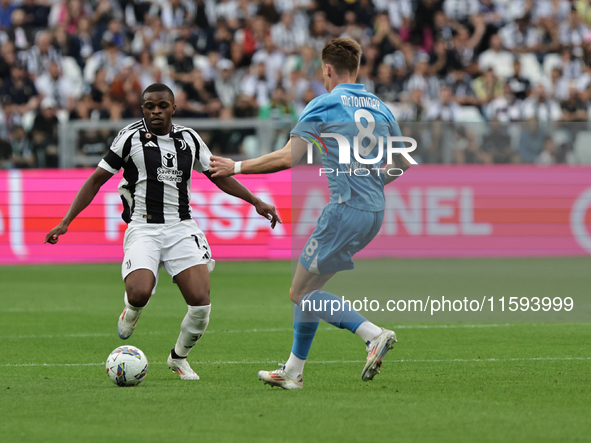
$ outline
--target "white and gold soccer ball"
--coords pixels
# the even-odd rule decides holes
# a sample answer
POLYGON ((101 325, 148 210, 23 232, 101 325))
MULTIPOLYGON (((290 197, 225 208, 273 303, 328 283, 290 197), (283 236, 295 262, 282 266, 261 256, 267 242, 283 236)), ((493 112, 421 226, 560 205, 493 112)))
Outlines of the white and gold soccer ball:
POLYGON ((136 386, 144 380, 148 371, 148 361, 145 355, 139 348, 132 346, 120 346, 110 353, 106 361, 106 370, 108 375, 112 382, 121 387, 130 386, 136 386))

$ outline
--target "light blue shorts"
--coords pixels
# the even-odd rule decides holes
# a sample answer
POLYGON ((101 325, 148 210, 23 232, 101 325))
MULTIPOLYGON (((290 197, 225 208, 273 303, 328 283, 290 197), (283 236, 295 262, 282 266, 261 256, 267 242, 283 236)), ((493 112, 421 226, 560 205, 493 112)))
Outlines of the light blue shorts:
POLYGON ((350 207, 345 204, 329 203, 324 209, 315 228, 301 254, 299 260, 302 266, 310 272, 317 274, 325 274, 354 269, 352 257, 370 243, 380 230, 384 216, 384 211, 377 212, 365 211, 350 207))

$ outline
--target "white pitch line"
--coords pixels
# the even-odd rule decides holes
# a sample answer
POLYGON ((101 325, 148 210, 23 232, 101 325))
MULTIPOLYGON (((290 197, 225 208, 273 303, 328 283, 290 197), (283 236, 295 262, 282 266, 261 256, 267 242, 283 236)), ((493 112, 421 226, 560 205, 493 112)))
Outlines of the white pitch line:
POLYGON ((31 308, 10 308, 0 309, 0 313, 19 313, 24 312, 28 313, 39 312, 57 312, 78 311, 82 311, 82 307, 63 307, 41 308, 35 308, 29 307, 31 308))
MULTIPOLYGON (((533 362, 538 361, 586 361, 591 360, 591 357, 533 357, 531 358, 498 358, 476 359, 411 359, 387 360, 386 363, 459 363, 482 362, 502 362, 529 361, 533 362)), ((86 366, 101 366, 106 363, 100 363, 35 363, 13 364, 6 364, 0 365, 0 367, 59 367, 63 366, 67 367, 86 366)), ((194 364, 256 364, 278 364, 277 361, 205 361, 197 362, 193 361, 194 364)), ((319 361, 309 360, 307 364, 338 364, 365 363, 367 360, 325 361, 319 361)), ((151 365, 163 365, 168 364, 165 362, 150 362, 151 365)))
MULTIPOLYGON (((455 324, 433 325, 401 325, 393 327, 394 330, 403 329, 463 329, 484 328, 509 327, 517 325, 522 323, 485 323, 481 324, 455 324)), ((91 333, 69 334, 54 334, 32 335, 10 335, 0 336, 0 339, 32 339, 55 338, 74 338, 97 337, 111 337, 116 333, 112 333, 91 333)), ((243 330, 208 330, 205 334, 222 333, 241 333, 239 334, 251 333, 291 332, 294 328, 280 328, 258 329, 258 328, 243 330)), ((149 335, 165 335, 173 332, 152 331, 148 332, 135 332, 136 336, 149 335)), ((340 329, 332 327, 327 327, 318 329, 322 331, 336 331, 340 329)), ((538 326, 534 323, 529 323, 530 326, 538 326)), ((550 325, 553 323, 549 323, 545 325, 550 325)))

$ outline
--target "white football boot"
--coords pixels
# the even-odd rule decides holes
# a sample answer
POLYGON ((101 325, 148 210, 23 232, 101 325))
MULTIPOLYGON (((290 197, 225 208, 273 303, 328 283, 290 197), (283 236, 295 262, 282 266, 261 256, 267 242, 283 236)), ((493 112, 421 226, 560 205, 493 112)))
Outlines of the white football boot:
POLYGON ((379 374, 383 359, 386 353, 393 347, 393 343, 397 342, 395 333, 393 331, 382 328, 382 333, 372 340, 367 346, 366 350, 368 354, 366 363, 361 375, 363 381, 368 381, 373 379, 376 374, 379 374))
POLYGON ((302 389, 303 387, 303 378, 302 373, 295 378, 290 377, 285 371, 283 366, 283 368, 272 371, 258 371, 258 379, 264 381, 264 384, 268 384, 273 387, 277 386, 287 390, 302 389))
POLYGON ((129 338, 133 333, 137 323, 141 314, 141 310, 137 311, 125 307, 118 321, 118 334, 120 338, 125 340, 129 338))
POLYGON ((199 377, 192 369, 186 359, 187 358, 174 359, 170 353, 167 360, 168 367, 173 371, 177 372, 182 380, 199 380, 199 377))

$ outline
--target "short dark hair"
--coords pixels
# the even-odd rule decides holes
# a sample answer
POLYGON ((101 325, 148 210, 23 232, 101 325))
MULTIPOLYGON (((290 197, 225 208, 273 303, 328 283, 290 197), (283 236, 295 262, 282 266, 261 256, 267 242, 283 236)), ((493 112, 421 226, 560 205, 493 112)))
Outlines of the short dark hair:
POLYGON ((361 47, 357 42, 350 38, 333 38, 323 48, 321 56, 322 62, 332 65, 338 75, 342 75, 346 73, 350 74, 356 72, 360 65, 361 52, 361 47))
POLYGON ((150 85, 142 92, 141 99, 142 104, 144 102, 144 98, 146 93, 157 92, 167 92, 170 94, 173 104, 175 101, 174 94, 172 90, 166 85, 161 83, 155 83, 150 85))

